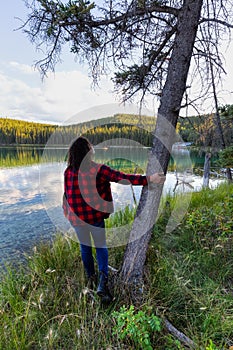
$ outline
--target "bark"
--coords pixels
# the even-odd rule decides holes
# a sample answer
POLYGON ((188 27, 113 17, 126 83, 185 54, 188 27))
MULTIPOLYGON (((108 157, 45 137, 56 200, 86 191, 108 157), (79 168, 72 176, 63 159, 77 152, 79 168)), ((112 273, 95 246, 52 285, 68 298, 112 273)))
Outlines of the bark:
POLYGON ((203 181, 203 187, 207 188, 209 187, 209 183, 210 167, 210 161, 211 155, 210 153, 206 153, 205 158, 204 168, 203 181))
MULTIPOLYGON (((185 0, 183 5, 179 12, 177 23, 177 32, 171 57, 169 64, 167 78, 163 89, 154 136, 153 147, 149 159, 147 171, 148 175, 155 172, 166 172, 175 135, 175 129, 180 109, 181 103, 186 86, 186 82, 199 20, 203 1, 201 0, 185 0)), ((153 186, 143 187, 143 189, 136 216, 130 234, 129 242, 126 248, 122 267, 120 272, 122 281, 126 284, 137 284, 141 282, 143 277, 143 269, 146 258, 146 254, 152 231, 158 211, 162 190, 162 185, 153 186)))
POLYGON ((231 170, 228 166, 226 169, 226 173, 228 181, 231 183, 232 181, 232 175, 231 170))
MULTIPOLYGON (((215 117, 217 129, 221 144, 221 149, 225 149, 226 147, 222 125, 220 116, 219 111, 218 101, 214 77, 213 65, 211 61, 210 62, 210 66, 212 83, 214 100, 215 104, 216 114, 215 112, 215 117)), ((229 182, 232 182, 232 178, 231 169, 228 167, 226 167, 226 175, 229 182)))
POLYGON ((165 319, 164 322, 165 326, 169 332, 173 335, 186 346, 190 349, 196 349, 197 347, 195 343, 183 333, 181 332, 172 325, 169 321, 165 319))

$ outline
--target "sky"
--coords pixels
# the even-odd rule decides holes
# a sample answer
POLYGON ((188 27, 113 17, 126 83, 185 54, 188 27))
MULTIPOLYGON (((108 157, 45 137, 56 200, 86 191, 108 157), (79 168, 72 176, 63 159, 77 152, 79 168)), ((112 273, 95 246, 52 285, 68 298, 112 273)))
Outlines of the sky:
MULTIPOLYGON (((37 122, 42 122, 58 124, 65 123, 74 116, 78 114, 81 122, 86 110, 99 110, 95 107, 111 105, 110 111, 114 110, 113 106, 118 105, 119 98, 113 92, 114 87, 109 77, 102 77, 100 81, 99 88, 93 89, 92 84, 92 80, 88 76, 86 67, 82 66, 76 62, 74 56, 67 51, 61 56, 63 62, 56 65, 55 69, 55 73, 49 73, 47 78, 42 80, 40 73, 34 66, 36 62, 42 57, 26 36, 21 30, 17 30, 21 24, 19 18, 25 21, 27 14, 27 8, 22 0, 11 0, 2 2, 1 6, 0 21, 0 41, 1 45, 0 66, 0 117, 5 117, 37 122)), ((220 99, 220 104, 233 104, 233 66, 232 62, 233 52, 233 45, 231 45, 226 56, 226 65, 227 75, 221 88, 220 99)), ((153 102, 149 107, 150 110, 157 111, 157 105, 153 102)), ((211 109, 211 104, 205 108, 211 109)))
POLYGON ((109 104, 115 104, 119 101, 113 93, 113 85, 108 76, 101 79, 100 88, 93 89, 92 81, 88 76, 86 67, 84 67, 75 62, 74 56, 67 50, 61 58, 63 62, 57 65, 55 73, 49 73, 47 78, 42 80, 40 73, 35 67, 35 63, 42 57, 26 36, 21 30, 17 30, 21 24, 19 18, 25 21, 27 13, 27 9, 22 0, 9 0, 1 3, 0 24, 0 41, 1 45, 0 66, 0 117, 5 117, 40 122, 46 122, 60 124, 64 122, 74 115, 80 112, 95 106, 109 104))

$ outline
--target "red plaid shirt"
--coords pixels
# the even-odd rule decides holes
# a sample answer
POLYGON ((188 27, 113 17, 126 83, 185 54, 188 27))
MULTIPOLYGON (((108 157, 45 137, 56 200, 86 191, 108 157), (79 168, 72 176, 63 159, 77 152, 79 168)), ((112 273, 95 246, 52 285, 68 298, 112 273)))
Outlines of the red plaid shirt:
POLYGON ((108 166, 92 162, 90 167, 87 172, 82 170, 77 171, 68 166, 64 173, 64 193, 66 198, 63 202, 63 206, 64 214, 73 226, 82 225, 85 223, 93 224, 99 222, 108 217, 114 210, 113 205, 113 201, 110 182, 119 182, 123 184, 141 185, 143 186, 148 184, 146 176, 126 174, 112 169, 108 166))

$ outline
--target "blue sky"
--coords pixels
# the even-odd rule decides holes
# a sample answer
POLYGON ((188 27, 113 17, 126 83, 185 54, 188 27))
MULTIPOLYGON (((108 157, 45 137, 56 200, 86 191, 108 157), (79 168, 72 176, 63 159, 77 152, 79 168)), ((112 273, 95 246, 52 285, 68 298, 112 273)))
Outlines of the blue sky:
MULTIPOLYGON (((20 26, 20 22, 17 17, 26 20, 27 8, 22 0, 8 0, 1 3, 0 26, 0 41, 1 45, 0 66, 0 116, 34 121, 58 123, 63 123, 76 114, 87 109, 107 104, 117 103, 117 99, 113 92, 113 85, 108 77, 103 77, 100 82, 100 88, 93 90, 91 80, 88 76, 84 67, 75 62, 73 55, 66 52, 62 55, 63 62, 57 65, 55 74, 52 73, 42 82, 40 74, 34 67, 35 62, 40 58, 39 54, 26 36, 22 31, 16 29, 20 26)), ((222 87, 219 87, 220 92, 220 104, 233 103, 233 67, 232 63, 233 51, 233 44, 231 46, 226 57, 226 67, 228 74, 222 87)), ((213 104, 211 103, 205 107, 210 113, 213 104)), ((157 108, 153 103, 153 107, 157 108)))
POLYGON ((66 51, 62 57, 63 62, 57 65, 55 74, 51 73, 42 81, 39 71, 34 69, 34 64, 40 58, 39 54, 23 32, 15 29, 19 28, 21 22, 16 17, 26 20, 27 9, 22 0, 8 0, 1 3, 0 26, 0 41, 1 45, 0 66, 0 116, 4 117, 43 122, 62 123, 77 113, 98 105, 103 105, 111 103, 118 103, 113 93, 113 86, 109 78, 103 77, 100 83, 100 88, 93 90, 91 80, 87 75, 85 67, 81 66, 75 62, 73 55, 66 51))

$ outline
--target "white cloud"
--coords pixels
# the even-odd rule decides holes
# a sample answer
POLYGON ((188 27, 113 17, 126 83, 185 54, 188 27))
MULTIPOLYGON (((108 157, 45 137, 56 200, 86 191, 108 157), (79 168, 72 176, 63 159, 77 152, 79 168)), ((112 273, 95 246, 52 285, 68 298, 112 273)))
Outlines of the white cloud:
POLYGON ((45 121, 58 123, 62 123, 73 115, 85 109, 106 103, 112 103, 116 102, 110 90, 114 88, 111 83, 107 78, 103 78, 101 82, 101 88, 94 91, 91 87, 91 79, 79 71, 74 70, 67 72, 56 72, 56 74, 50 74, 42 81, 39 76, 39 73, 35 72, 32 67, 24 64, 20 64, 16 62, 9 62, 8 69, 4 69, 4 73, 0 71, 0 115, 13 118, 37 121, 45 121))
MULTIPOLYGON (((100 88, 92 89, 92 80, 84 73, 78 70, 58 71, 55 74, 49 73, 47 78, 42 81, 39 73, 33 66, 25 64, 12 60, 7 63, 0 62, 0 116, 5 116, 12 118, 44 122, 63 123, 79 113, 88 109, 107 104, 113 104, 117 102, 116 96, 112 93, 113 85, 108 77, 102 77, 100 84, 100 88)), ((227 74, 223 80, 223 86, 218 89, 219 104, 233 103, 233 83, 232 85, 233 73, 231 59, 233 51, 233 45, 230 46, 226 56, 226 66, 227 74)), ((207 112, 211 112, 212 102, 206 100, 203 107, 207 112)), ((147 107, 157 111, 158 102, 147 107)), ((192 111, 189 107, 188 114, 196 114, 196 111, 192 111)))
POLYGON ((102 80, 101 89, 96 88, 95 92, 91 87, 91 79, 86 76, 82 73, 78 71, 72 71, 68 72, 57 72, 54 77, 51 73, 43 86, 43 92, 50 104, 50 110, 52 114, 56 113, 60 121, 64 122, 65 120, 78 112, 97 105, 116 102, 113 95, 110 90, 114 88, 113 87, 110 81, 106 79, 102 80))
POLYGON ((26 83, 21 80, 9 77, 3 74, 0 74, 0 112, 1 116, 6 116, 10 118, 25 119, 33 120, 33 118, 37 119, 37 114, 39 117, 43 115, 43 103, 41 106, 40 102, 42 98, 40 88, 31 88, 29 84, 26 83))
POLYGON ((23 73, 24 74, 30 74, 28 75, 36 74, 36 69, 31 66, 24 64, 19 63, 14 61, 10 61, 12 62, 9 62, 9 66, 16 70, 18 70, 18 71, 23 73))

